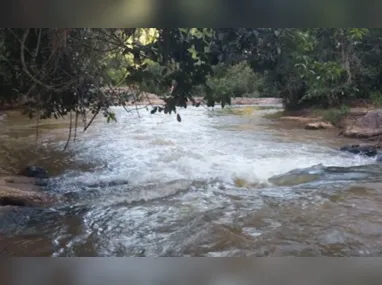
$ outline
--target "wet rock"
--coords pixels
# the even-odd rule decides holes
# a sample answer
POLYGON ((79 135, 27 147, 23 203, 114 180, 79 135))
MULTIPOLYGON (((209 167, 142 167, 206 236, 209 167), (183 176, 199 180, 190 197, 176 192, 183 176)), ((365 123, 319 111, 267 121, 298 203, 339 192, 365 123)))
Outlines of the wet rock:
POLYGON ((291 171, 284 174, 274 176, 268 179, 268 181, 274 185, 279 186, 293 186, 307 183, 316 181, 320 179, 322 174, 323 168, 322 164, 308 168, 304 169, 296 169, 291 171))
POLYGON ((31 207, 36 206, 44 206, 50 203, 50 199, 44 193, 40 193, 36 191, 28 191, 3 185, 0 185, 0 206, 27 206, 31 207))
POLYGON ((306 117, 302 116, 284 116, 279 119, 284 120, 295 121, 301 123, 311 123, 313 121, 317 120, 317 118, 306 117))
POLYGON ((298 173, 291 173, 291 174, 276 176, 269 179, 269 182, 277 186, 293 186, 307 183, 312 182, 317 180, 321 177, 320 176, 316 174, 302 173, 296 174, 298 173))
POLYGON ((373 145, 349 145, 341 148, 340 149, 340 150, 358 155, 368 156, 369 157, 373 157, 377 156, 378 153, 377 146, 373 145))
POLYGON ((27 167, 20 171, 19 175, 29 177, 38 178, 43 179, 48 178, 48 172, 43 168, 36 166, 27 166, 27 167))
POLYGON ((350 125, 345 127, 344 133, 342 133, 345 137, 360 138, 368 138, 376 136, 382 135, 382 110, 377 110, 375 111, 371 111, 357 119, 350 125))
POLYGON ((323 122, 311 122, 313 123, 308 123, 305 127, 306 130, 314 130, 325 129, 334 128, 334 127, 331 123, 323 122))
POLYGON ((3 176, 1 177, 0 178, 0 186, 3 185, 22 190, 24 190, 29 191, 27 190, 38 191, 39 189, 39 185, 38 181, 34 178, 30 177, 16 176, 3 176))
POLYGON ((52 199, 48 195, 47 193, 41 192, 39 191, 39 187, 36 182, 34 178, 15 176, 7 176, 5 177, 0 177, 0 206, 27 206, 31 207, 36 206, 45 206, 51 203, 52 199))
MULTIPOLYGON (((256 182, 252 182, 248 181, 245 179, 236 177, 233 181, 236 187, 243 188, 262 188, 264 185, 260 183, 256 182)), ((224 187, 223 185, 220 185, 219 188, 224 187)))
POLYGON ((352 127, 346 127, 344 131, 342 133, 343 136, 351 138, 357 138, 364 139, 371 138, 377 136, 381 136, 382 134, 382 130, 378 129, 375 129, 363 128, 355 126, 350 126, 352 127))
POLYGON ((6 119, 7 117, 8 116, 4 113, 1 113, 0 111, 0 121, 2 121, 6 119))

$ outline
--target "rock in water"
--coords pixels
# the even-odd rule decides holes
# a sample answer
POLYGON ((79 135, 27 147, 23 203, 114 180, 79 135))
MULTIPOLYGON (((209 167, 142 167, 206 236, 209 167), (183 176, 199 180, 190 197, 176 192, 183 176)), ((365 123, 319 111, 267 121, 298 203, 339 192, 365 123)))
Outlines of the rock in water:
POLYGON ((343 134, 345 137, 364 138, 370 138, 375 136, 382 135, 382 110, 377 110, 375 111, 370 111, 365 115, 357 119, 352 125, 345 127, 343 134))
POLYGON ((284 174, 278 175, 271 177, 268 181, 274 185, 279 186, 293 186, 312 182, 316 181, 320 179, 323 172, 323 167, 321 164, 309 168, 303 169, 296 169, 291 171, 284 174))
POLYGON ((377 147, 373 145, 350 145, 340 148, 340 150, 358 155, 368 156, 369 157, 373 157, 377 156, 378 152, 377 151, 377 147))
POLYGON ((331 123, 321 122, 311 122, 313 123, 308 123, 305 127, 306 130, 316 130, 323 129, 334 128, 332 124, 331 123))
POLYGON ((25 191, 15 188, 0 185, 0 206, 6 205, 17 206, 26 206, 30 207, 35 206, 40 206, 48 204, 49 199, 47 197, 44 193, 40 193, 33 191, 25 191))
POLYGON ((27 167, 21 171, 20 171, 19 175, 25 176, 28 177, 39 178, 41 179, 48 178, 48 172, 44 169, 40 167, 34 166, 29 166, 27 167))
POLYGON ((29 207, 38 206, 45 206, 50 205, 53 201, 49 195, 45 192, 41 192, 36 184, 35 178, 24 177, 20 176, 8 176, 4 177, 0 177, 0 206, 25 206, 29 207))

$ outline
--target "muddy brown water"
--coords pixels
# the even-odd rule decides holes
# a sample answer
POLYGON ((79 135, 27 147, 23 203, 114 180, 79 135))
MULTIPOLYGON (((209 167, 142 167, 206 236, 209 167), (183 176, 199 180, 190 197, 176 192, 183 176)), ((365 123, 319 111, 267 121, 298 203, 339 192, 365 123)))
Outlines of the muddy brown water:
POLYGON ((336 130, 324 131, 306 131, 294 123, 268 119, 262 117, 279 109, 258 108, 250 112, 223 112, 217 108, 214 112, 202 108, 181 110, 182 123, 178 123, 175 117, 162 114, 151 115, 147 112, 140 112, 140 117, 116 108, 118 123, 107 123, 100 117, 87 132, 78 132, 76 142, 71 144, 66 152, 62 152, 68 134, 67 121, 41 121, 37 143, 35 123, 13 111, 6 120, 0 123, 0 174, 11 174, 28 164, 36 164, 46 168, 52 176, 46 190, 61 196, 63 201, 51 208, 0 209, 0 252, 5 255, 26 256, 278 256, 382 256, 382 167, 371 158, 364 158, 339 152, 337 147, 354 141, 338 138, 336 130))

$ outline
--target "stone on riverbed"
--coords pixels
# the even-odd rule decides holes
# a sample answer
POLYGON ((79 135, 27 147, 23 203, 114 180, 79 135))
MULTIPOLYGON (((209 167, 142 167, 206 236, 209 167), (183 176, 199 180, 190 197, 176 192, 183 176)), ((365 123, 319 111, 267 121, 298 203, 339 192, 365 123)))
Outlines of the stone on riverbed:
POLYGON ((48 178, 48 172, 43 168, 36 166, 27 166, 27 167, 20 171, 19 175, 29 177, 38 178, 43 179, 48 178))
POLYGON ((339 149, 342 151, 348 152, 353 154, 366 156, 369 157, 373 157, 377 156, 378 152, 377 150, 377 146, 373 145, 349 145, 341 148, 339 149))

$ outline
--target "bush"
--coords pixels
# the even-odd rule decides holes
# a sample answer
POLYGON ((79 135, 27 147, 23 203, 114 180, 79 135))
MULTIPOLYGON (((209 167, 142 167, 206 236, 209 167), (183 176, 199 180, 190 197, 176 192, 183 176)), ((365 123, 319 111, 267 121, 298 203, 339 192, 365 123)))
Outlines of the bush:
MULTIPOLYGON (((214 67, 214 75, 208 77, 207 83, 217 98, 230 97, 259 97, 262 86, 265 91, 262 76, 253 72, 253 71, 246 62, 233 65, 221 64, 214 67)), ((161 90, 154 82, 143 82, 140 84, 140 88, 145 91, 160 95, 169 90, 161 90)), ((148 70, 158 75, 159 79, 162 73, 162 69, 157 63, 150 63, 148 66, 148 70)), ((206 95, 203 86, 196 86, 193 95, 199 97, 203 97, 206 95)))
POLYGON ((372 102, 373 105, 377 107, 382 107, 382 95, 380 91, 375 91, 370 94, 370 98, 372 102))
POLYGON ((258 74, 254 73, 253 71, 246 62, 242 62, 234 65, 219 65, 214 68, 215 75, 208 78, 208 84, 217 95, 233 97, 259 97, 259 87, 262 82, 262 77, 258 74))
POLYGON ((170 85, 165 89, 155 80, 157 79, 158 80, 163 77, 162 72, 163 74, 163 67, 162 67, 157 63, 152 62, 148 62, 147 70, 154 75, 155 78, 151 79, 153 80, 147 80, 143 81, 138 84, 141 91, 150 93, 155 94, 159 96, 161 96, 165 94, 168 95, 170 85))
POLYGON ((324 112, 323 117, 324 120, 331 123, 333 125, 338 125, 341 120, 349 113, 349 107, 345 105, 343 105, 338 109, 330 109, 324 112))

